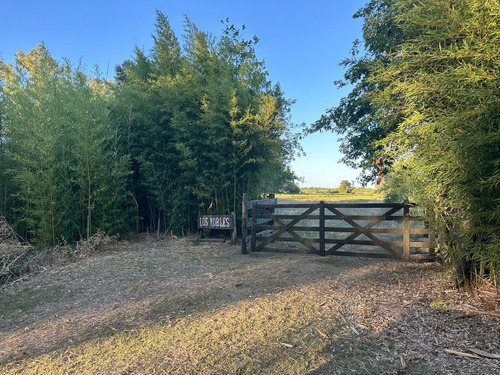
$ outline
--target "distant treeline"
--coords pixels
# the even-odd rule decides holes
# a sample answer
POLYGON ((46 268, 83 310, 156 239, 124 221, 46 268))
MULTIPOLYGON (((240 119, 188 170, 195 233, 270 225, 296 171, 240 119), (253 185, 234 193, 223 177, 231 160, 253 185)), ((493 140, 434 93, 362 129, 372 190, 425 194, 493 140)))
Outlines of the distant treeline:
POLYGON ((228 213, 239 209, 242 193, 246 192, 253 196, 278 189, 296 178, 288 167, 298 142, 290 133, 289 113, 291 102, 285 98, 279 86, 270 81, 263 61, 257 59, 254 47, 258 39, 243 40, 240 30, 226 22, 219 38, 198 29, 187 17, 181 45, 164 14, 157 12, 152 50, 147 52, 136 47, 133 58, 117 66, 115 81, 101 79, 98 74, 91 76, 69 61, 57 62, 42 43, 27 53, 19 52, 13 64, 0 61, 0 211, 21 235, 41 246, 87 238, 98 230, 111 234, 122 234, 156 230, 180 233, 195 229, 197 213, 228 213))

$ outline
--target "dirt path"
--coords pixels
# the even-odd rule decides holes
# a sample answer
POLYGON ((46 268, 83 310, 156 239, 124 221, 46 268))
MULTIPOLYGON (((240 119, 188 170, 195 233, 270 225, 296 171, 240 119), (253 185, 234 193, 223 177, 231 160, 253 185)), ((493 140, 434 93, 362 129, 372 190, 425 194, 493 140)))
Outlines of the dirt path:
MULTIPOLYGON (((228 310, 230 306, 246 306, 246 319, 255 319, 250 306, 265 306, 268 311, 263 333, 271 332, 279 322, 285 327, 291 319, 305 320, 300 329, 293 327, 273 342, 273 348, 287 358, 306 358, 309 362, 296 373, 323 374, 495 374, 500 373, 500 359, 472 358, 454 354, 451 350, 472 354, 469 347, 500 355, 500 339, 498 297, 494 291, 485 290, 480 293, 454 291, 439 272, 438 266, 426 263, 407 263, 343 257, 327 257, 267 253, 241 256, 238 247, 224 244, 194 244, 188 239, 167 239, 159 241, 144 239, 140 241, 119 243, 112 251, 47 271, 3 287, 0 292, 0 369, 19 369, 45 355, 51 356, 81 344, 162 323, 172 327, 193 316, 211 317, 228 310), (317 351, 313 356, 311 345, 303 349, 304 344, 320 342, 317 351), (304 307, 299 312, 289 313, 301 302, 304 307)), ((187 362, 171 348, 169 367, 157 373, 196 373, 194 365, 187 362)), ((276 366, 253 356, 263 373, 279 373, 276 366)), ((207 363, 202 373, 226 373, 207 363)), ((237 327, 243 323, 236 321, 227 321, 227 325, 237 327)), ((227 373, 251 373, 248 366, 246 371, 232 370, 227 373)), ((132 373, 148 373, 136 368, 132 373)), ((281 362, 280 354, 272 354, 281 362)))

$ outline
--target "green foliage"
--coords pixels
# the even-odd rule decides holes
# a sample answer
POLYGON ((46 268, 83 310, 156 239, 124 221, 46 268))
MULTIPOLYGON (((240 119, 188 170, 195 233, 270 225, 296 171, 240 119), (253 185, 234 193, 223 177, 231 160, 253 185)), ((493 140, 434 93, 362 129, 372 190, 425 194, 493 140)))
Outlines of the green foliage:
MULTIPOLYGON (((10 196, 10 192, 12 189, 12 177, 10 174, 8 169, 9 165, 9 156, 6 151, 6 141, 7 141, 3 124, 4 120, 3 109, 3 97, 0 85, 0 216, 7 216, 11 213, 12 207, 12 199, 10 196)), ((2 61, 0 59, 0 69, 2 65, 2 61)))
POLYGON ((340 182, 339 189, 340 191, 345 192, 343 193, 350 192, 352 189, 352 183, 347 180, 343 180, 340 182))
POLYGON ((211 35, 200 30, 187 17, 185 23, 184 45, 180 45, 165 16, 157 11, 156 31, 153 37, 154 45, 150 57, 137 48, 134 61, 127 61, 117 68, 118 85, 115 113, 134 167, 132 179, 133 191, 138 207, 137 215, 144 228, 172 230, 178 232, 195 230, 195 218, 198 213, 227 213, 240 210, 242 192, 255 196, 279 188, 294 177, 287 167, 296 146, 296 141, 289 135, 287 114, 291 103, 285 99, 278 86, 272 86, 263 62, 256 58, 254 49, 257 39, 246 40, 241 37, 241 32, 226 21, 222 36, 218 40, 211 35))
POLYGON ((374 176, 374 172, 384 175, 383 188, 393 198, 408 198, 425 208, 430 216, 437 215, 441 244, 447 258, 472 258, 473 269, 494 279, 499 272, 500 194, 499 184, 500 166, 500 80, 499 25, 500 3, 496 0, 419 1, 389 0, 371 2, 356 14, 365 19, 364 34, 366 52, 363 57, 346 60, 346 81, 355 85, 351 94, 325 116, 327 120, 316 124, 318 128, 330 128, 345 134, 343 148, 350 163, 366 168, 365 176, 374 176))
POLYGON ((111 217, 116 221, 124 216, 124 177, 127 173, 127 162, 113 154, 113 130, 108 118, 107 101, 107 84, 96 79, 90 80, 80 70, 75 70, 67 63, 61 66, 50 55, 43 44, 26 54, 19 52, 14 65, 1 65, 0 76, 3 80, 2 90, 3 160, 6 172, 12 177, 7 200, 12 206, 8 214, 17 220, 11 220, 21 231, 41 245, 54 244, 62 238, 88 237, 99 228, 112 231, 122 230, 123 226, 118 228, 107 219, 111 217))
MULTIPOLYGON (((377 108, 373 106, 372 96, 384 88, 386 83, 371 79, 376 73, 377 63, 384 64, 388 54, 395 50, 396 46, 403 37, 402 32, 398 24, 394 22, 392 6, 393 0, 371 0, 362 8, 355 13, 354 18, 363 18, 365 22, 363 28, 363 35, 365 51, 360 51, 361 43, 358 39, 354 41, 350 56, 344 59, 340 65, 347 69, 343 80, 335 81, 339 88, 350 84, 353 88, 346 98, 342 98, 338 106, 330 109, 317 121, 311 125, 309 132, 324 131, 333 131, 342 135, 340 149, 344 155, 341 161, 350 167, 363 170, 358 180, 364 185, 374 181, 377 173, 376 162, 381 156, 383 147, 376 142, 381 140, 395 128, 399 120, 398 114, 393 112, 390 116, 382 117, 378 116, 377 108)), ((383 169, 385 173, 393 161, 385 156, 383 169)))
POLYGON ((294 182, 288 182, 282 189, 281 193, 292 194, 300 194, 301 190, 298 184, 294 182))
POLYGON ((164 14, 157 12, 152 50, 148 53, 136 47, 133 59, 125 61, 116 68, 116 83, 89 76, 68 62, 61 64, 54 60, 45 46, 41 45, 26 54, 20 52, 12 66, 0 61, 0 214, 5 215, 18 231, 41 246, 90 237, 100 229, 108 234, 166 230, 181 233, 195 230, 197 213, 228 213, 240 210, 243 191, 253 197, 278 190, 296 178, 288 165, 297 148, 297 138, 291 135, 289 117, 291 101, 287 100, 278 85, 272 85, 263 61, 258 60, 255 53, 256 37, 246 41, 237 28, 225 21, 222 36, 218 39, 200 30, 186 17, 182 46, 164 14))

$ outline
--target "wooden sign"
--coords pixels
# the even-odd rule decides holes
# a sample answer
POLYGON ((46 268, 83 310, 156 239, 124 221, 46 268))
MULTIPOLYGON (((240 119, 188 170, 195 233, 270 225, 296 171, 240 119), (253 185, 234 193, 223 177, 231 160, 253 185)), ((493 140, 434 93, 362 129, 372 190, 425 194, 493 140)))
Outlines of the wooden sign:
POLYGON ((198 215, 198 229, 214 229, 233 230, 235 225, 233 218, 233 215, 198 215))

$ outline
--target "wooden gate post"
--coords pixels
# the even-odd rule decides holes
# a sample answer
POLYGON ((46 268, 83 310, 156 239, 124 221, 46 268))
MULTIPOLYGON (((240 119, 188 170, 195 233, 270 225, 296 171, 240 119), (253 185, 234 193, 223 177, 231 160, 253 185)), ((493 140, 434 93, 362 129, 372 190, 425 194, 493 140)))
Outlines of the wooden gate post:
POLYGON ((253 202, 252 207, 252 215, 251 222, 252 220, 251 233, 251 252, 255 252, 256 246, 256 236, 257 216, 257 202, 253 202))
POLYGON ((325 248, 325 203, 324 201, 320 201, 320 209, 319 216, 320 214, 319 223, 319 233, 320 247, 319 251, 321 256, 325 256, 326 255, 325 248))
POLYGON ((237 238, 237 232, 236 217, 236 213, 234 212, 232 212, 231 215, 232 216, 233 228, 231 236, 231 240, 233 244, 236 244, 237 238))
POLYGON ((410 221, 409 210, 410 206, 408 200, 405 200, 403 204, 403 258, 407 260, 411 259, 410 258, 410 221))
POLYGON ((246 241, 247 235, 247 220, 248 216, 247 203, 248 198, 247 193, 243 193, 242 208, 242 223, 241 238, 242 236, 241 243, 241 254, 247 254, 247 245, 246 241))

